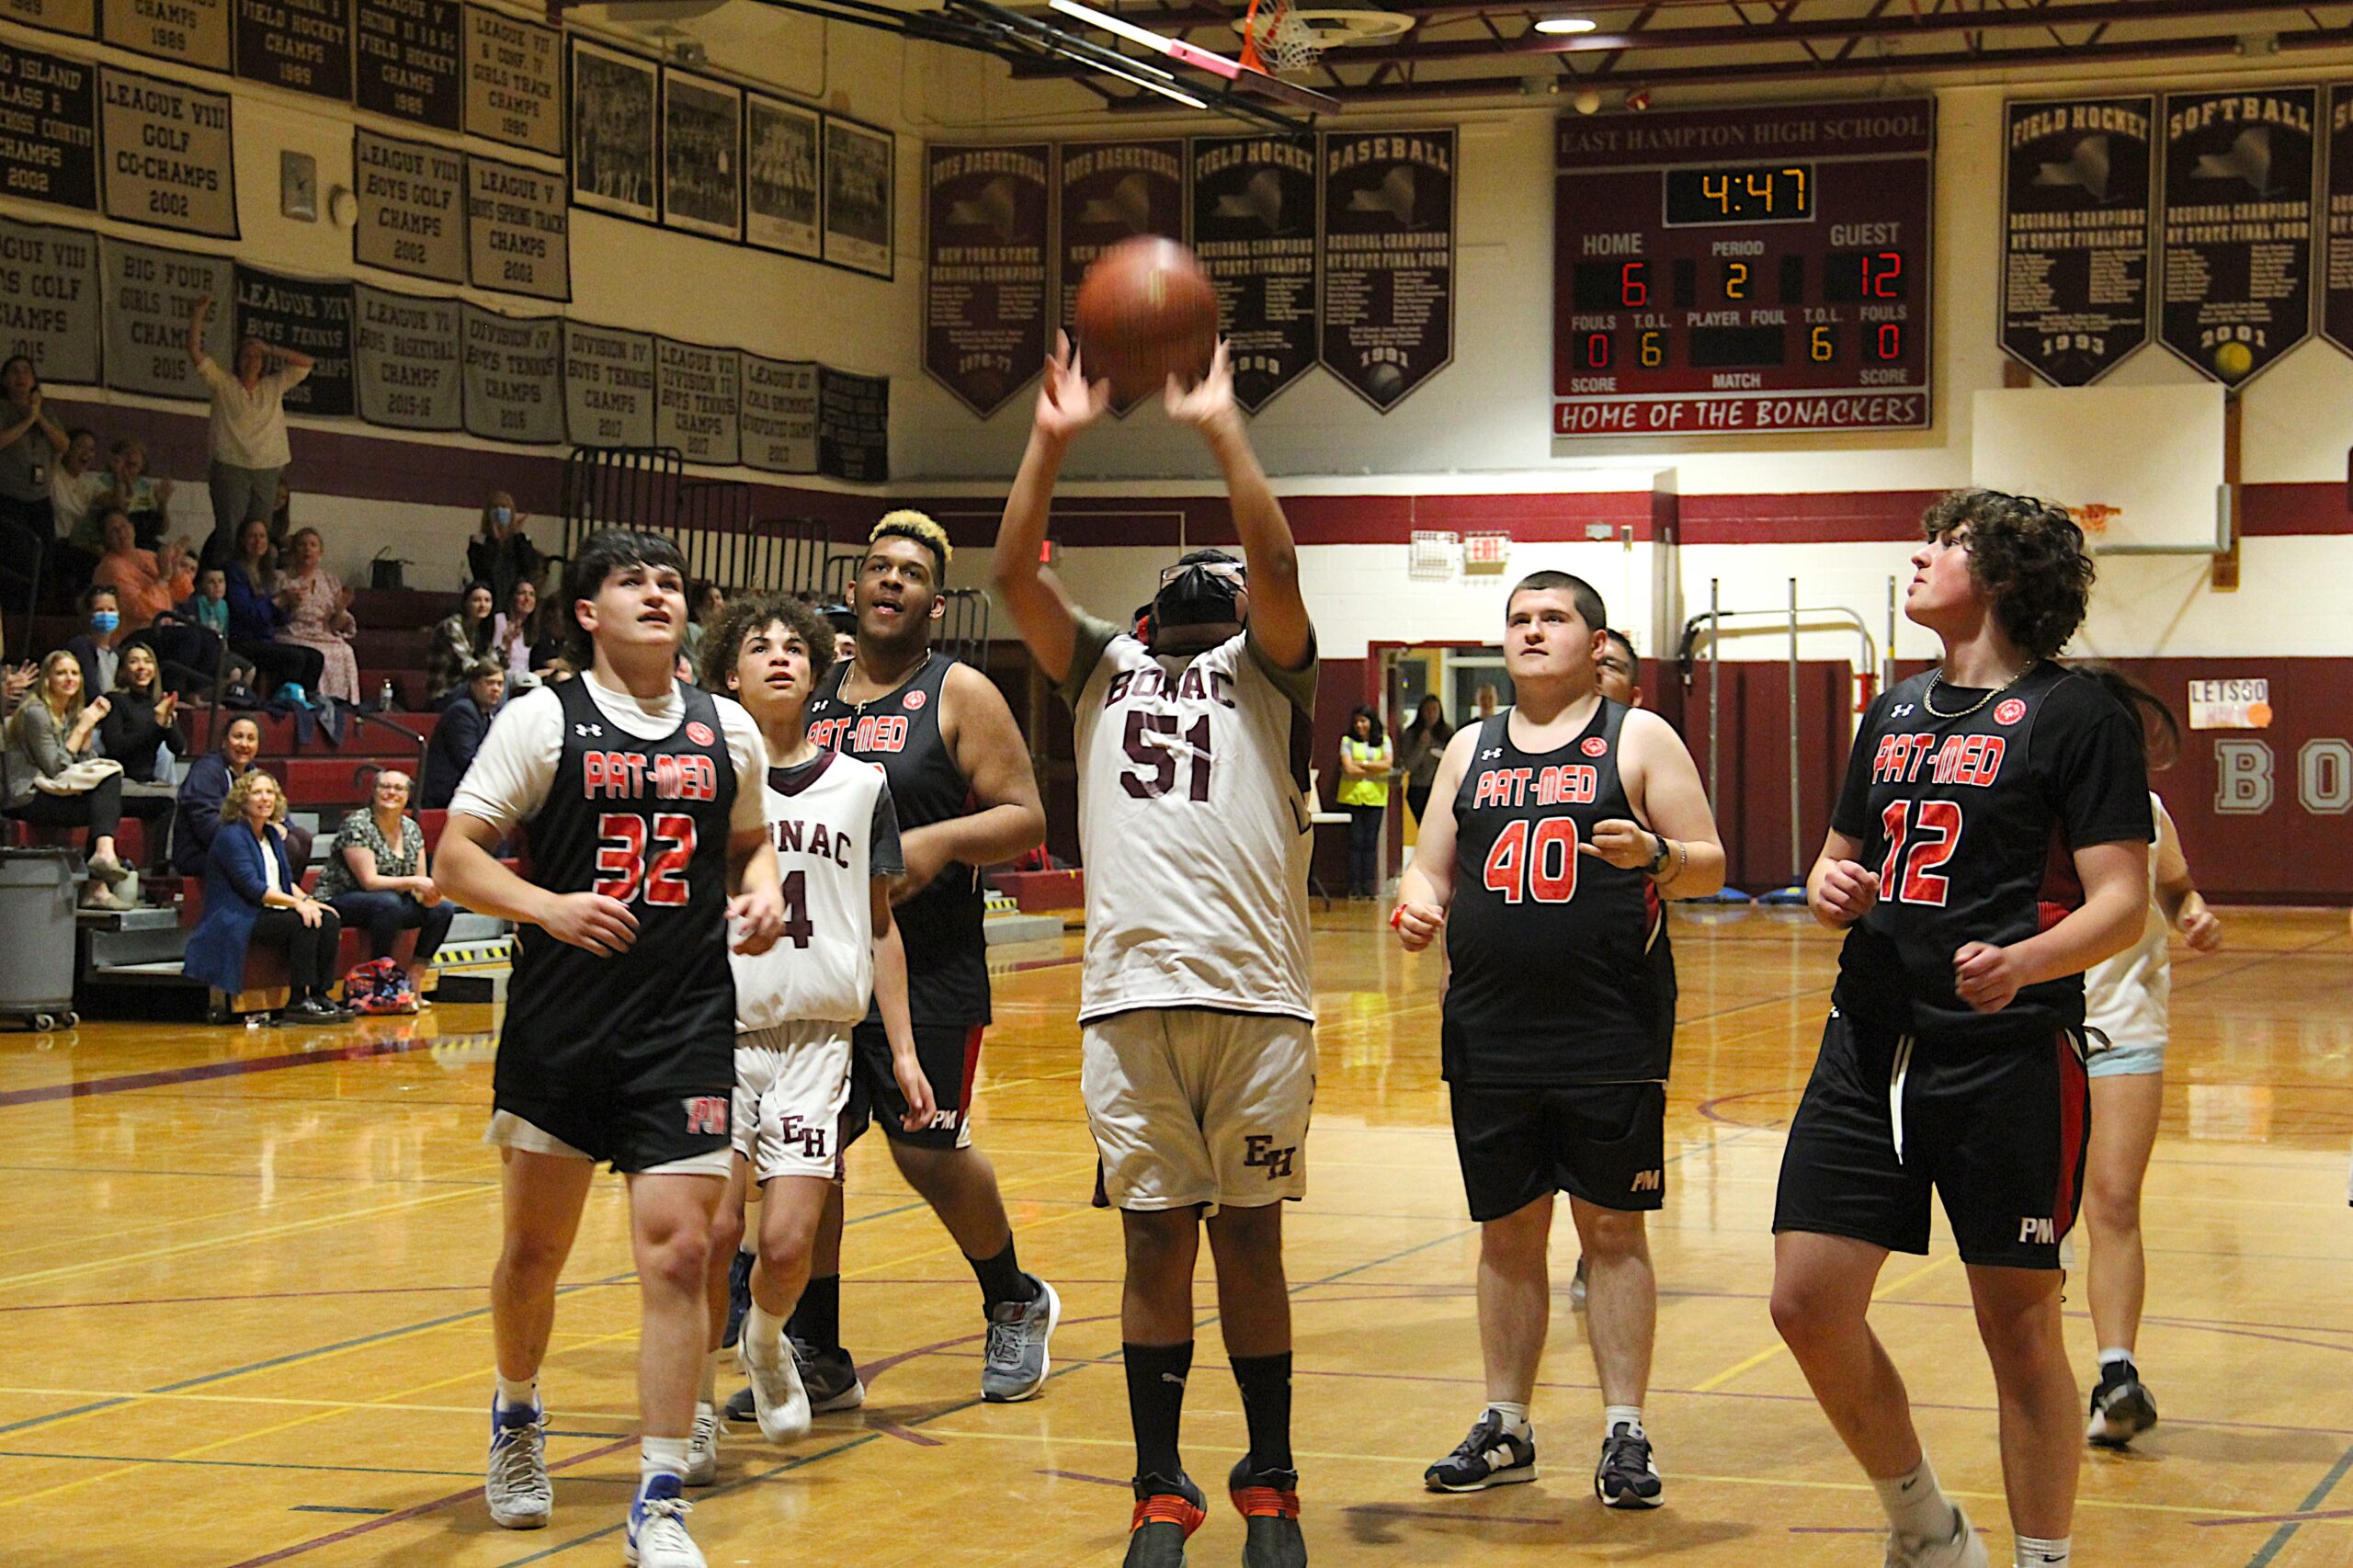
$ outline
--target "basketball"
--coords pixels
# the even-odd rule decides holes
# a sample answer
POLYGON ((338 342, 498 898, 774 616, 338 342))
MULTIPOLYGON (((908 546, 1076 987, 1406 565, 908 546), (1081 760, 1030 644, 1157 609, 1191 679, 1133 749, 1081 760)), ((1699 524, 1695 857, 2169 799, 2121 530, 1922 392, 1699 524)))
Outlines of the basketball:
POLYGON ((1108 378, 1117 399, 1125 403, 1154 393, 1172 373, 1188 381, 1205 373, 1214 353, 1219 323, 1215 289, 1188 248, 1159 236, 1137 236, 1104 251, 1088 268, 1079 288, 1074 318, 1084 368, 1090 379, 1108 378))

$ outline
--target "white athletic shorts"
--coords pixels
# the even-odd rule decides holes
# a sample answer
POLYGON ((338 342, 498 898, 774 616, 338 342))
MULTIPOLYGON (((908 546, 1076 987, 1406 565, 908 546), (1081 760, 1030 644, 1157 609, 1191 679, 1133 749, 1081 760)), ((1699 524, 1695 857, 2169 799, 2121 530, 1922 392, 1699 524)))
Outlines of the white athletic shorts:
MULTIPOLYGON (((496 1108, 483 1140, 487 1145, 595 1163, 597 1159, 512 1111, 496 1108)), ((728 1176, 732 1167, 732 1152, 724 1146, 709 1152, 647 1168, 637 1175, 682 1175, 728 1176)))
POLYGON ((733 1149, 750 1162, 757 1184, 781 1176, 806 1176, 831 1181, 841 1174, 838 1122, 849 1095, 852 1025, 823 1021, 797 1021, 738 1035, 735 1054, 736 1083, 733 1107, 733 1149))
POLYGON ((1304 1196, 1305 1146, 1316 1082, 1317 1058, 1312 1022, 1292 1017, 1216 1012, 1195 1008, 1148 1008, 1118 1014, 1083 1025, 1082 1094, 1099 1153, 1105 1196, 1120 1210, 1158 1210, 1199 1205, 1253 1207, 1304 1196))

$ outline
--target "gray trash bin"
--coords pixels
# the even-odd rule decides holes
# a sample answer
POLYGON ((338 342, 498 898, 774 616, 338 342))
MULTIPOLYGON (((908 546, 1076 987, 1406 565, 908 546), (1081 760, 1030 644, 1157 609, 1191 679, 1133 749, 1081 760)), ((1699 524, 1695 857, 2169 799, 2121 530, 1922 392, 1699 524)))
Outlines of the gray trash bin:
POLYGON ((65 848, 0 849, 0 1016, 23 1019, 38 1031, 72 1024, 76 949, 75 904, 81 876, 80 855, 65 848))

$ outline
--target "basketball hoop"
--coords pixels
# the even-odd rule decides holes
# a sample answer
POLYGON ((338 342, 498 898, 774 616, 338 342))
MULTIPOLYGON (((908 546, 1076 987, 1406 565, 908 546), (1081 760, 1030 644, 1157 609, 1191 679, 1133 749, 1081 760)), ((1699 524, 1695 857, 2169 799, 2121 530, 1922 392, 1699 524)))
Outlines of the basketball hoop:
POLYGON ((1327 50, 1391 40, 1412 28, 1413 17, 1384 11, 1297 7, 1289 0, 1252 0, 1247 13, 1232 25, 1244 36, 1238 59, 1245 67, 1275 74, 1294 74, 1313 68, 1327 50))

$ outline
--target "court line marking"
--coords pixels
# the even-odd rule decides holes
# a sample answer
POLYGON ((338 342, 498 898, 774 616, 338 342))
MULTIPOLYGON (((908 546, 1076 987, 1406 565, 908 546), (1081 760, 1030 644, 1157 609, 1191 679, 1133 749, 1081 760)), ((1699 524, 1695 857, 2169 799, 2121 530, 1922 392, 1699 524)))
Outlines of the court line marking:
MULTIPOLYGON (((1690 1392, 1703 1393, 1713 1392, 1750 1370, 1787 1352, 1787 1344, 1778 1342, 1747 1357, 1709 1378, 1695 1383, 1690 1392)), ((1958 1260, 1957 1255, 1943 1255, 1893 1280, 1881 1280, 1874 1288, 1870 1300, 1875 1303, 1958 1260)))
MULTIPOLYGON (((2298 1511, 2307 1513, 2317 1509, 2353 1466, 2353 1449, 2348 1447, 2304 1500, 2298 1511)), ((2283 1523, 2248 1562, 2247 1568, 2266 1568, 2289 1543, 2304 1521, 2283 1523)))
POLYGON ((243 1058, 100 1078, 73 1080, 0 1092, 0 1108, 165 1086, 185 1083, 311 1066, 363 1061, 377 1057, 408 1053, 449 1043, 449 1037, 434 1036, 358 1042, 329 1050, 285 1053, 266 1057, 243 1058))
POLYGON ((0 1449, 0 1459, 47 1460, 122 1464, 175 1465, 195 1468, 232 1468, 309 1473, 313 1472, 416 1476, 471 1480, 472 1471, 373 1466, 301 1464, 279 1461, 245 1461, 221 1460, 177 1460, 157 1457, 110 1455, 0 1449))

